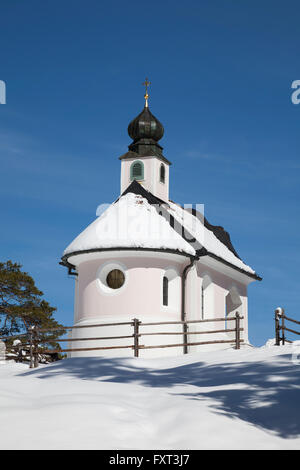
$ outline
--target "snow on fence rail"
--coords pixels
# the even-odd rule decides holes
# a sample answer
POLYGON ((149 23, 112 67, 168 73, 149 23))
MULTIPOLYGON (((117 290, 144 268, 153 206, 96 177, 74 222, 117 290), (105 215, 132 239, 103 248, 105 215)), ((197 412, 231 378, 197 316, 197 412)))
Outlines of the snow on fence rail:
MULTIPOLYGON (((84 325, 70 327, 64 326, 59 328, 43 329, 36 327, 31 327, 26 334, 4 337, 0 337, 0 340, 24 337, 28 337, 28 343, 22 344, 22 348, 28 353, 26 356, 31 368, 39 366, 39 360, 41 355, 52 355, 67 352, 94 351, 120 349, 133 349, 135 358, 139 356, 139 350, 163 348, 182 347, 184 353, 187 353, 187 347, 192 346, 228 343, 235 343, 235 349, 240 349, 240 344, 244 341, 241 337, 241 333, 245 329, 240 326, 240 322, 244 317, 237 312, 234 317, 224 317, 201 320, 181 321, 174 321, 145 323, 135 318, 131 322, 111 323, 84 325), (55 342, 60 343, 66 342, 71 343, 79 341, 126 339, 133 339, 133 344, 129 345, 125 345, 85 348, 49 349, 41 348, 41 344, 49 342, 47 338, 41 338, 40 334, 50 333, 55 331, 72 330, 87 328, 91 328, 113 326, 120 326, 127 325, 133 327, 133 332, 131 335, 78 338, 55 338, 55 342), (154 345, 146 346, 140 344, 140 338, 144 336, 152 336, 155 335, 179 335, 183 336, 183 342, 177 343, 154 345), (221 321, 235 322, 234 328, 230 328, 201 331, 188 331, 188 324, 198 324, 221 321), (226 340, 216 340, 197 342, 188 342, 188 336, 191 335, 229 333, 231 332, 235 333, 235 338, 226 340), (183 325, 183 332, 177 332, 161 331, 155 332, 141 332, 140 327, 145 326, 160 326, 162 325, 183 325)), ((19 346, 17 360, 22 361, 22 355, 20 346, 19 346)), ((11 347, 10 350, 15 350, 11 347)))
POLYGON ((291 318, 286 316, 285 314, 285 310, 282 308, 277 308, 275 311, 275 344, 279 346, 280 344, 285 345, 286 342, 290 343, 294 342, 286 338, 286 336, 285 332, 287 331, 294 334, 299 335, 300 335, 300 332, 287 327, 285 322, 288 321, 292 322, 298 325, 300 325, 300 321, 291 318), (280 334, 280 330, 281 332, 281 337, 280 334))

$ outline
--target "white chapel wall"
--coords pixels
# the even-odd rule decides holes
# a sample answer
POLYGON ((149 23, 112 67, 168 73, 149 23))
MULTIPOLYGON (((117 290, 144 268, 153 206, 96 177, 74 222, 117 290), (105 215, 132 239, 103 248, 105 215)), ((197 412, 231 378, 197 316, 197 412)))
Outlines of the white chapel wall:
MULTIPOLYGON (((244 320, 242 320, 241 325, 245 330, 242 334, 243 339, 247 342, 248 338, 248 315, 247 286, 213 269, 198 263, 197 267, 196 284, 196 292, 190 292, 189 295, 193 295, 197 302, 196 308, 190 309, 191 302, 189 303, 188 318, 202 320, 202 314, 204 319, 218 318, 226 316, 226 300, 229 293, 234 292, 233 299, 237 300, 240 299, 239 305, 231 305, 232 309, 232 316, 237 311, 244 316, 244 320), (201 304, 204 299, 204 305, 201 304)), ((196 335, 192 334, 188 337, 190 342, 198 342, 222 339, 231 339, 235 336, 231 333, 217 333, 219 334, 196 335)), ((209 322, 201 324, 191 324, 188 331, 206 331, 226 328, 226 321, 222 322, 209 322)), ((193 346, 189 348, 189 352, 197 352, 219 348, 216 345, 206 346, 193 346)), ((233 328, 236 322, 228 322, 228 328, 233 328)), ((229 347, 229 345, 219 345, 220 348, 229 347)))

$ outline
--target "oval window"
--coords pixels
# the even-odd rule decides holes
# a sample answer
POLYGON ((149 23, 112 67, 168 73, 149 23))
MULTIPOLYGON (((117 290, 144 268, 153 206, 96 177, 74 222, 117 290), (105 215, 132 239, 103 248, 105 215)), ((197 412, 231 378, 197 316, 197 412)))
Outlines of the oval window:
POLYGON ((124 274, 121 270, 117 269, 114 269, 108 273, 106 280, 108 287, 112 288, 113 289, 118 289, 123 286, 124 282, 125 282, 125 278, 124 274))

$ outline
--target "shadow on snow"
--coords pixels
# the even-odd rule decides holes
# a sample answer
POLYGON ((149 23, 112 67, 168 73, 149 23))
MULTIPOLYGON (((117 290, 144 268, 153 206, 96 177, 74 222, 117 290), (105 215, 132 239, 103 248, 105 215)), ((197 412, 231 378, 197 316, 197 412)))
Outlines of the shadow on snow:
POLYGON ((62 375, 74 377, 84 380, 94 380, 121 383, 137 383, 145 386, 166 388, 172 393, 172 387, 189 384, 197 388, 190 393, 180 393, 174 390, 176 394, 195 400, 212 399, 214 403, 210 405, 212 411, 225 414, 230 417, 240 419, 274 433, 285 438, 294 438, 300 435, 300 409, 298 405, 300 398, 300 368, 292 363, 289 354, 274 357, 272 362, 249 362, 214 364, 199 362, 177 366, 166 369, 152 369, 138 363, 134 364, 126 358, 103 358, 97 357, 68 359, 40 369, 31 370, 20 375, 34 375, 41 379, 51 378, 62 375))

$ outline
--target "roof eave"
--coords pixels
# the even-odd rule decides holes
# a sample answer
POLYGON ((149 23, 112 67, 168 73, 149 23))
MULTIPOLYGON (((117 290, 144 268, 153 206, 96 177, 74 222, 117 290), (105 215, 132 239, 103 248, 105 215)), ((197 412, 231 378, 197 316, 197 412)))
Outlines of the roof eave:
POLYGON ((120 160, 133 159, 139 159, 144 157, 147 158, 154 157, 160 160, 169 165, 173 165, 172 164, 167 158, 162 155, 161 156, 157 155, 141 155, 137 153, 132 151, 129 151, 119 157, 120 160))
POLYGON ((130 251, 153 252, 158 252, 163 253, 161 252, 168 253, 178 255, 188 258, 195 257, 195 255, 180 250, 164 248, 159 248, 137 247, 112 247, 108 248, 95 248, 83 250, 74 251, 66 254, 61 257, 59 264, 66 267, 75 269, 77 267, 68 261, 71 257, 87 254, 100 252, 123 251, 130 251))
POLYGON ((263 278, 254 272, 254 273, 249 272, 229 262, 218 256, 213 253, 206 251, 206 256, 208 256, 212 258, 237 271, 255 280, 262 281, 263 278))

